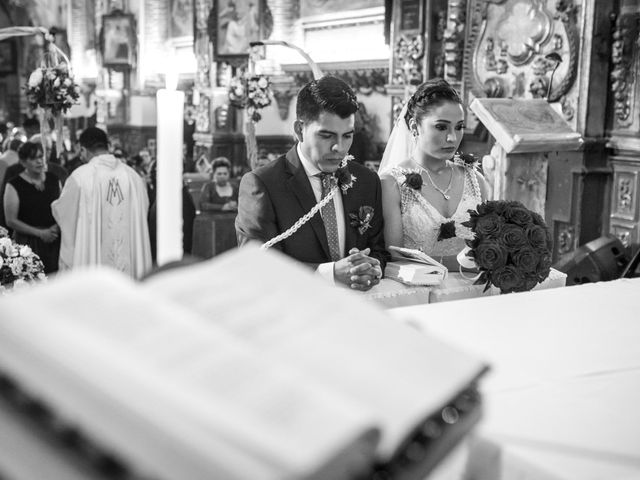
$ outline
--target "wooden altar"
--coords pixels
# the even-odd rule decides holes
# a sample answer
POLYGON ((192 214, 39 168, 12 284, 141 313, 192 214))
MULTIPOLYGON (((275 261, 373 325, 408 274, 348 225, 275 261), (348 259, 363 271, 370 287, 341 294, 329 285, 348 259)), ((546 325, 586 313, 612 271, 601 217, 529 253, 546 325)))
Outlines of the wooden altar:
MULTIPOLYGON (((556 113, 546 100, 530 99, 476 98, 471 104, 471 109, 482 123, 496 140, 490 155, 484 157, 483 162, 484 174, 493 191, 493 199, 517 200, 544 217, 553 233, 553 238, 557 238, 559 232, 554 220, 562 215, 565 205, 561 202, 555 202, 554 192, 563 186, 551 182, 560 177, 555 164, 562 166, 583 144, 582 136, 571 128, 560 115, 556 113)), ((558 243, 554 246, 553 259, 558 260, 558 243)))

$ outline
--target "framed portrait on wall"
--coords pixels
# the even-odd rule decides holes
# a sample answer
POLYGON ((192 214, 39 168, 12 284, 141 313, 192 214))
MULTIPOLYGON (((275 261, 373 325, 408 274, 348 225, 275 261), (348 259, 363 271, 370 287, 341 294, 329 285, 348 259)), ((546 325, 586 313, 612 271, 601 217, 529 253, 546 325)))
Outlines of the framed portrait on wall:
POLYGON ((214 59, 221 61, 226 61, 233 64, 246 59, 248 55, 250 42, 260 40, 264 33, 264 19, 267 9, 265 0, 214 0, 214 5, 210 17, 214 24, 210 26, 210 32, 214 47, 214 59))
POLYGON ((170 0, 169 4, 170 8, 170 37, 174 38, 189 37, 193 37, 194 27, 194 8, 193 0, 170 0))
POLYGON ((136 34, 135 17, 131 14, 126 14, 120 11, 116 11, 102 17, 102 28, 100 38, 103 63, 104 67, 129 67, 135 64, 136 34))
POLYGON ((6 75, 16 73, 16 46, 13 40, 5 40, 0 42, 0 75, 6 75))

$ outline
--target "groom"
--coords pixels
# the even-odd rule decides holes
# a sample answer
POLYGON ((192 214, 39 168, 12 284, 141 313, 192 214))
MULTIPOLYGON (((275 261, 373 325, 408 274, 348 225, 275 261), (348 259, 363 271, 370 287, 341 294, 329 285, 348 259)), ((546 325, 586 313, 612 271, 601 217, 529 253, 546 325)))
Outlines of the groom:
POLYGON ((309 211, 337 184, 338 189, 332 200, 294 233, 274 246, 286 254, 313 267, 324 277, 358 290, 367 290, 379 282, 389 256, 384 243, 380 180, 376 174, 360 164, 349 162, 345 168, 339 168, 352 143, 354 131, 354 119, 358 106, 356 96, 350 87, 338 78, 327 76, 306 84, 298 93, 294 126, 297 143, 287 154, 262 167, 244 175, 240 183, 238 214, 235 225, 239 244, 243 245, 250 240, 265 242, 287 230, 309 211))

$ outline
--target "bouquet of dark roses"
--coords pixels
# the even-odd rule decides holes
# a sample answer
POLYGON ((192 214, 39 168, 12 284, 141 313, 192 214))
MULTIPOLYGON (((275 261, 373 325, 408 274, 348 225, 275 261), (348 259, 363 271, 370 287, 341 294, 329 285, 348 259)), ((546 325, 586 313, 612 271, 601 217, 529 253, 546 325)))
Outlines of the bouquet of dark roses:
POLYGON ((469 209, 470 219, 462 224, 472 229, 475 238, 467 241, 468 249, 467 256, 472 258, 480 272, 476 284, 486 284, 485 291, 492 285, 500 289, 501 293, 528 291, 547 278, 550 272, 552 243, 550 233, 542 217, 538 214, 529 210, 518 201, 487 201, 478 205, 475 211, 469 209))
POLYGON ((33 252, 29 246, 14 243, 7 235, 7 230, 0 226, 0 294, 11 288, 20 286, 33 281, 45 279, 44 268, 43 264, 38 255, 33 252))

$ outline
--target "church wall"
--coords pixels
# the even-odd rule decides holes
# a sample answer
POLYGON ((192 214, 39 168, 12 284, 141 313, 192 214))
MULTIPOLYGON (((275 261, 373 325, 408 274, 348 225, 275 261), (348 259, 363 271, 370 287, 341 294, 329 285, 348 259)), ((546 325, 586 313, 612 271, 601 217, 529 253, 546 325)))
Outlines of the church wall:
MULTIPOLYGON (((523 196, 529 196, 532 182, 545 181, 540 204, 546 205, 547 221, 553 232, 556 245, 555 259, 571 254, 577 247, 607 232, 607 215, 611 168, 607 161, 606 107, 611 38, 611 16, 617 3, 574 0, 559 2, 552 0, 423 0, 398 0, 393 2, 392 32, 391 90, 394 116, 400 110, 403 100, 409 96, 417 84, 433 76, 442 76, 461 91, 468 106, 475 97, 517 98, 521 99, 546 98, 571 127, 583 135, 586 143, 580 152, 548 152, 541 159, 546 174, 539 178, 532 171, 513 178, 520 185, 508 190, 515 193, 521 187, 523 196)), ((470 113, 462 149, 481 155, 488 154, 494 141, 476 118, 470 113)), ((494 158, 492 164, 502 160, 494 158)))

